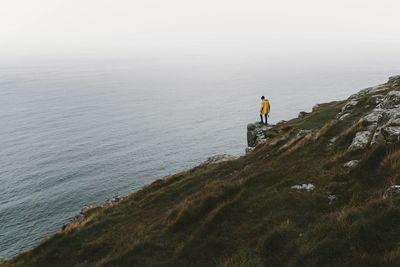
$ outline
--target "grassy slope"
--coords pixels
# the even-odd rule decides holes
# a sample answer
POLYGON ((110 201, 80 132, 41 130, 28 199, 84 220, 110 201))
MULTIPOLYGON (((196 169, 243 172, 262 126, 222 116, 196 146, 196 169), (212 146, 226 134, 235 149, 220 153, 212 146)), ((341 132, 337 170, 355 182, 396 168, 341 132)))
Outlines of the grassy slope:
POLYGON ((364 97, 350 116, 343 121, 335 121, 335 117, 345 102, 334 102, 321 105, 316 111, 305 116, 277 126, 268 133, 270 140, 265 144, 259 145, 254 152, 235 160, 202 166, 158 180, 114 206, 90 210, 85 221, 55 234, 35 248, 19 255, 4 265, 11 266, 93 266, 378 266, 400 266, 400 198, 382 200, 382 193, 390 184, 399 183, 400 151, 395 147, 375 147, 363 151, 347 152, 346 149, 357 131, 363 128, 362 123, 357 123, 360 117, 372 109, 365 104, 368 97, 364 97), (312 183, 317 187, 313 192, 294 191, 289 187, 300 183, 312 183), (352 159, 361 159, 360 164, 352 170, 344 168, 342 164, 352 159), (298 140, 293 138, 300 129, 313 129, 312 133, 298 140), (330 205, 327 197, 334 193, 339 199, 334 205, 330 205), (334 136, 338 138, 332 149, 327 149, 328 140, 334 136))

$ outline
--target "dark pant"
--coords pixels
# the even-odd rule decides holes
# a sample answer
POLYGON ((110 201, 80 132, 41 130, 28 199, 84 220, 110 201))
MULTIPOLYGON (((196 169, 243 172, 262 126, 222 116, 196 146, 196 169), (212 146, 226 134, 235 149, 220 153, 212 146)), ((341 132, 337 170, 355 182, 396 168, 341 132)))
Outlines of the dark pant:
MULTIPOLYGON (((265 117, 265 124, 269 124, 267 122, 268 114, 266 114, 264 115, 265 117)), ((263 114, 260 114, 261 122, 262 123, 263 123, 263 114)))

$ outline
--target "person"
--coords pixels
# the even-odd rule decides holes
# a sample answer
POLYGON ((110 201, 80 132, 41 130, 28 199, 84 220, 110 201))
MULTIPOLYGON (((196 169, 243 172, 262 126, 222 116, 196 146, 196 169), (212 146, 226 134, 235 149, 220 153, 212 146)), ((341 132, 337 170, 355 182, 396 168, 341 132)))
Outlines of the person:
POLYGON ((270 111, 270 104, 268 100, 263 95, 261 98, 262 102, 261 104, 260 113, 261 123, 263 123, 263 115, 265 118, 265 124, 269 124, 267 122, 268 114, 270 111))

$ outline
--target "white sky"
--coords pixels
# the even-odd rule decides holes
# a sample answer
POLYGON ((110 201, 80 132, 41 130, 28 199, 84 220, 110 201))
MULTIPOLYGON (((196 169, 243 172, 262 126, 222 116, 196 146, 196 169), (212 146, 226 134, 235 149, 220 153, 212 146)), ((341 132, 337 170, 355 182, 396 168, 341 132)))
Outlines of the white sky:
POLYGON ((315 59, 321 56, 334 58, 338 55, 361 58, 372 54, 393 59, 393 55, 399 56, 400 40, 400 0, 266 0, 262 1, 252 0, 95 0, 0 0, 0 57, 8 59, 41 56, 58 57, 67 56, 101 56, 126 55, 147 57, 221 56, 243 58, 250 56, 277 57, 292 57, 305 58, 311 54, 315 59))

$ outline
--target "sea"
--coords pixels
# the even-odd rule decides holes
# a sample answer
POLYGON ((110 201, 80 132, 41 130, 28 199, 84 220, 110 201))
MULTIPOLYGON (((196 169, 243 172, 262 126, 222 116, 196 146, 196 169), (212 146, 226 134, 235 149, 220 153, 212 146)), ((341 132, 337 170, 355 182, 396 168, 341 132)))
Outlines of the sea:
POLYGON ((296 117, 300 111, 310 111, 315 104, 344 99, 363 88, 387 82, 388 76, 396 74, 392 70, 342 71, 320 68, 316 70, 298 69, 244 68, 240 66, 204 64, 182 64, 175 68, 174 62, 145 63, 132 61, 112 62, 80 62, 0 65, 0 258, 9 258, 36 245, 42 240, 59 230, 86 206, 100 205, 114 196, 123 196, 134 192, 158 179, 174 173, 187 170, 205 161, 209 157, 221 154, 227 154, 237 157, 244 155, 246 144, 246 124, 259 120, 260 97, 264 95, 271 102, 270 124, 296 117))

